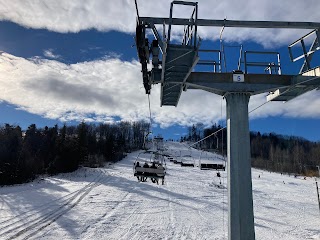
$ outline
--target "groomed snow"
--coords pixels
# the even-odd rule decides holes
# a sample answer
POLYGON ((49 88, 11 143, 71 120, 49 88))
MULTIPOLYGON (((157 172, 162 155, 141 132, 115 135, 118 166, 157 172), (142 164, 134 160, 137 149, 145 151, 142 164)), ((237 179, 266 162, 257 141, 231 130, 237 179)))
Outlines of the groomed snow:
MULTIPOLYGON (((146 182, 139 182, 133 175, 133 164, 139 152, 134 152, 118 163, 97 169, 82 168, 72 173, 40 178, 31 183, 0 188, 0 239, 153 239, 227 239, 227 221, 228 217, 227 202, 227 177, 226 172, 221 172, 221 180, 217 176, 217 172, 210 170, 201 170, 196 167, 182 167, 167 161, 167 173, 164 185, 153 184, 150 180, 146 182)), ((252 169, 255 224, 256 239, 270 240, 279 239, 290 240, 313 239, 320 239, 320 214, 318 206, 315 179, 289 176, 252 169)), ((185 145, 178 143, 165 143, 171 152, 188 151, 185 145)), ((201 152, 192 150, 192 154, 197 162, 201 152)), ((220 163, 220 156, 215 155, 220 163)))

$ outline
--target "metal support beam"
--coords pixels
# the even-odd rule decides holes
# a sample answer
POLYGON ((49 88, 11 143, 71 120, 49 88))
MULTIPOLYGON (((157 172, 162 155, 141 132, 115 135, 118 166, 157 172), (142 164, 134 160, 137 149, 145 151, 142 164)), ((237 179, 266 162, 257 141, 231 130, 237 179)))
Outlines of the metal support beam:
MULTIPOLYGON (((303 29, 320 29, 320 23, 316 22, 297 22, 275 21, 251 21, 229 20, 225 20, 227 19, 221 20, 197 19, 197 26, 226 27, 232 27, 255 28, 280 28, 303 29)), ((146 22, 156 24, 162 24, 181 25, 185 26, 186 25, 195 25, 195 23, 189 19, 181 18, 171 18, 169 22, 169 18, 160 18, 144 17, 140 17, 139 20, 141 22, 146 22)))
POLYGON ((247 93, 227 93, 225 96, 227 104, 227 131, 228 171, 228 179, 229 218, 228 230, 229 240, 254 240, 255 238, 253 209, 252 186, 251 169, 250 140, 249 129, 248 106, 250 95, 247 93))
POLYGON ((149 24, 152 31, 156 40, 158 40, 158 44, 160 48, 162 55, 164 52, 164 45, 162 40, 154 24, 150 23, 152 24, 149 24))
POLYGON ((263 74, 244 74, 244 82, 240 83, 233 82, 233 73, 223 73, 201 72, 192 72, 188 78, 186 84, 189 89, 201 89, 212 92, 213 89, 215 94, 223 95, 227 92, 249 92, 253 95, 270 91, 276 91, 277 89, 285 87, 292 84, 293 75, 285 75, 263 74))

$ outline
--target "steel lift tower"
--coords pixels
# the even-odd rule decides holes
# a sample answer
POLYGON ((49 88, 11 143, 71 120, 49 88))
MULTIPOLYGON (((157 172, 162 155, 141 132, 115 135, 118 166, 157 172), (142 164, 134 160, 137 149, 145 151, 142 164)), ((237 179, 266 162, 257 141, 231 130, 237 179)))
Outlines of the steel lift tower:
POLYGON ((191 89, 200 89, 223 96, 226 98, 227 130, 228 182, 228 203, 229 207, 228 226, 228 238, 232 240, 255 240, 252 187, 248 105, 250 96, 262 93, 268 92, 267 101, 287 101, 313 89, 317 89, 320 85, 320 67, 312 67, 312 57, 315 52, 320 49, 320 23, 312 22, 249 21, 221 20, 198 19, 198 2, 172 1, 169 18, 137 17, 136 42, 138 55, 142 68, 143 83, 145 88, 146 94, 150 94, 152 84, 159 84, 161 88, 160 106, 177 106, 182 92, 191 89), (248 51, 244 52, 244 61, 239 61, 239 68, 232 72, 222 72, 221 50, 200 49, 200 41, 197 35, 198 26, 215 27, 260 28, 275 28, 308 29, 313 30, 308 34, 302 37, 288 46, 290 58, 293 62, 301 59, 305 59, 298 75, 282 75, 281 70, 279 53, 273 52, 266 52, 248 51), (174 5, 183 5, 191 7, 193 11, 190 18, 173 18, 173 9, 174 5), (276 55, 278 62, 251 62, 249 56, 263 54, 276 55), (184 26, 184 32, 182 42, 172 41, 172 26, 184 26), (217 54, 217 61, 200 59, 198 54, 202 52, 217 54), (195 67, 201 65, 212 65, 213 72, 194 72, 195 67), (268 72, 250 74, 248 68, 261 67, 268 72), (299 44, 303 55, 295 57, 292 48, 299 44), (314 38, 309 50, 306 49, 305 38, 314 38), (148 38, 147 29, 151 30, 154 36, 152 43, 148 38), (152 59, 152 68, 148 70, 149 59, 152 59), (161 36, 157 29, 159 25, 162 30, 161 36), (244 66, 243 72, 240 68, 242 62, 244 66))

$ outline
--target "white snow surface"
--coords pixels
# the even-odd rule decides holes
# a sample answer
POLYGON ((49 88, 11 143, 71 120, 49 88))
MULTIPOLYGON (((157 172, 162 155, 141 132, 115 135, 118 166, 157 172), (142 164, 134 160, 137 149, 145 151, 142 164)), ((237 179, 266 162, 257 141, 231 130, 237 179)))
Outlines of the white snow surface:
MULTIPOLYGON (((201 170, 197 167, 182 167, 167 160, 167 173, 164 185, 158 185, 151 182, 138 182, 137 178, 133 176, 133 164, 139 152, 133 152, 120 162, 100 168, 93 169, 83 168, 71 173, 42 177, 30 183, 0 188, 0 239, 153 239, 227 239, 228 225, 227 172, 221 171, 221 180, 217 176, 217 172, 213 170, 201 170)), ((252 169, 255 227, 256 239, 270 240, 279 239, 287 240, 320 239, 320 214, 318 206, 315 179, 289 176, 252 169)), ((185 151, 190 152, 185 145, 168 141, 166 145, 171 152, 185 151)), ((194 149, 190 151, 198 162, 200 151, 194 149)), ((221 157, 216 155, 217 161, 221 161, 221 157)))

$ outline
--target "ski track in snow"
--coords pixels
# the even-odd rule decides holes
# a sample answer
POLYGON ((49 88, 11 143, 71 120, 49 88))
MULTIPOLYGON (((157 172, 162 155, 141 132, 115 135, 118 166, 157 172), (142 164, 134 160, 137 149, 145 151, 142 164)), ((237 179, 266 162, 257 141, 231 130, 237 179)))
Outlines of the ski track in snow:
POLYGON ((11 218, 1 222, 0 233, 0 238, 13 239, 21 238, 22 239, 27 239, 35 235, 40 231, 55 221, 60 217, 65 214, 78 204, 79 204, 84 197, 94 188, 99 185, 102 177, 100 172, 93 181, 89 183, 80 189, 73 192, 64 196, 46 203, 37 208, 36 211, 27 211, 20 214, 11 218))
MULTIPOLYGON (((228 222, 227 183, 227 172, 221 172, 221 180, 216 175, 216 171, 202 170, 196 167, 182 167, 167 161, 167 174, 164 185, 153 184, 149 179, 145 182, 140 182, 133 176, 132 167, 138 152, 130 154, 123 160, 111 166, 95 169, 82 168, 73 173, 59 175, 52 177, 45 177, 35 182, 19 185, 0 188, 0 239, 108 239, 113 240, 164 239, 168 240, 175 239, 219 240, 227 239, 228 222)), ((310 178, 305 179, 253 169, 252 174, 256 239, 275 239, 296 240, 307 239, 320 240, 320 217, 317 200, 314 180, 310 178)), ((179 151, 189 151, 185 145, 168 141, 167 145, 172 153, 179 151)), ((192 154, 196 159, 196 164, 201 151, 192 150, 192 154)), ((213 154, 218 159, 222 157, 213 154)))

